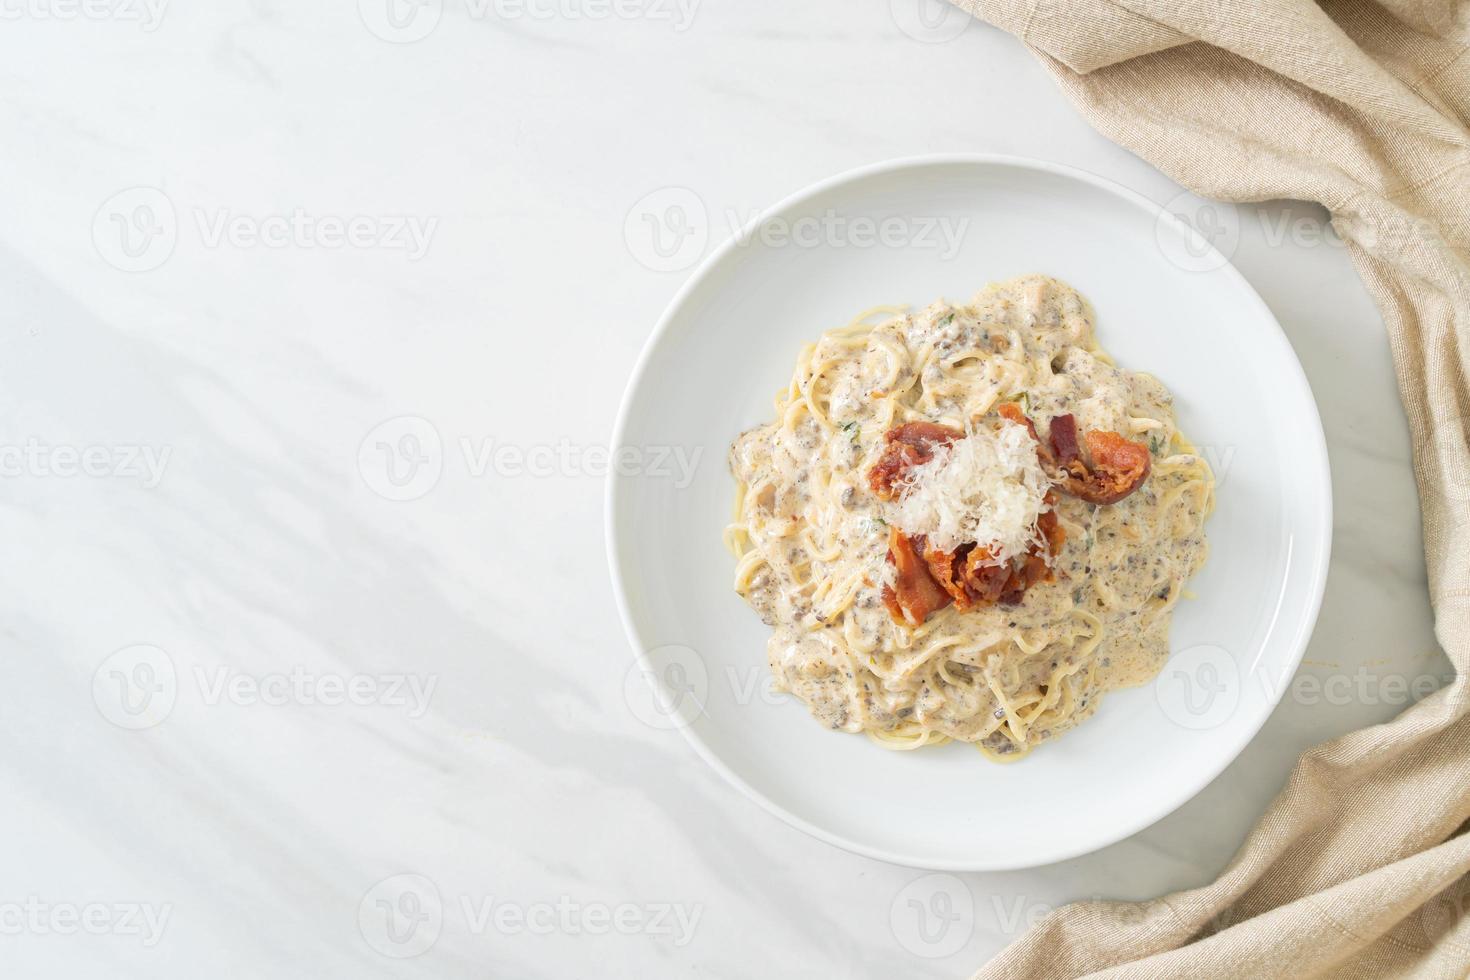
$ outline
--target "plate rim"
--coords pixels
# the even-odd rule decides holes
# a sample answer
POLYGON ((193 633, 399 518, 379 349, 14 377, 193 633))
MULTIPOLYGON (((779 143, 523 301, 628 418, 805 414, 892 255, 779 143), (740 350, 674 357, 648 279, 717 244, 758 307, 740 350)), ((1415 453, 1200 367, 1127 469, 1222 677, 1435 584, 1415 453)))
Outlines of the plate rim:
MULTIPOLYGON (((1256 738, 1285 695, 1315 631, 1324 599, 1333 542, 1333 491, 1329 456, 1318 402, 1299 357, 1272 310, 1233 262, 1185 221, 1144 194, 1114 180, 1073 165, 1019 155, 978 152, 948 152, 905 156, 875 162, 835 173, 782 198, 759 213, 697 264, 668 302, 641 349, 622 394, 613 427, 610 449, 616 455, 623 445, 632 404, 655 352, 688 298, 740 243, 772 217, 841 186, 888 174, 931 167, 957 165, 1001 166, 1040 171, 1091 185, 1149 213, 1184 236, 1217 266, 1209 271, 1229 276, 1272 327, 1275 339, 1307 397, 1311 446, 1301 447, 1309 468, 1321 476, 1315 531, 1323 544, 1310 568, 1305 615, 1292 638, 1285 683, 1267 686, 1267 706, 1217 763, 1199 768, 1196 779, 1181 782, 1167 805, 1126 824, 1124 829, 1104 840, 1057 847, 1042 855, 1019 859, 941 861, 873 846, 815 824, 775 802, 730 768, 695 731, 692 723, 677 728, 703 761, 763 810, 820 841, 866 857, 907 868, 954 872, 1010 871, 1047 866, 1102 850, 1134 836, 1178 810, 1216 780, 1256 738)), ((638 667, 653 670, 646 652, 651 648, 634 621, 619 563, 617 514, 622 478, 613 467, 605 480, 603 524, 606 556, 620 621, 638 667)))

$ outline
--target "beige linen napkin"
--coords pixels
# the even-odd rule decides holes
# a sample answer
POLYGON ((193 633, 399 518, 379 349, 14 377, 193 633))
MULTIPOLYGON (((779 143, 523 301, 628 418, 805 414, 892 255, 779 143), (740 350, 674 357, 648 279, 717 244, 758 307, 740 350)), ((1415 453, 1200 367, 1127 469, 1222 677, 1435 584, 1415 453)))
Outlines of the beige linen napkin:
POLYGON ((1211 885, 1142 904, 1088 902, 1057 910, 976 975, 980 978, 1125 977, 1455 977, 1470 977, 1470 835, 1458 835, 1470 815, 1470 718, 1466 718, 1470 634, 1470 177, 1470 3, 1433 1, 1181 0, 951 0, 1028 43, 1095 127, 1200 195, 1233 202, 1298 198, 1325 204, 1386 321, 1402 400, 1410 423, 1437 637, 1459 673, 1454 683, 1385 724, 1349 734, 1305 753, 1282 791, 1221 877, 1211 885))

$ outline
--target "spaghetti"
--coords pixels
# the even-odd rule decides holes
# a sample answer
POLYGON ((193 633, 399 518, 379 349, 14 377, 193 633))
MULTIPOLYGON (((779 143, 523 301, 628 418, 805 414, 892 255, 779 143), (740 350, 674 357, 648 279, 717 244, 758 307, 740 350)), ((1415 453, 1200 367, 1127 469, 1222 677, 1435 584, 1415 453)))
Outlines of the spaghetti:
POLYGON ((994 759, 1011 760, 1091 716, 1105 692, 1154 678, 1167 658, 1170 612, 1208 552, 1203 525, 1213 507, 1214 479, 1210 467, 1175 427, 1171 395, 1155 378, 1119 369, 1096 343, 1091 314, 1081 296, 1058 280, 1031 275, 988 287, 969 305, 934 304, 914 314, 893 308, 874 309, 802 348, 792 380, 775 398, 775 420, 739 436, 729 458, 739 488, 725 542, 736 557, 735 588, 774 630, 767 651, 777 685, 801 698, 828 728, 865 733, 887 748, 910 749, 955 740, 973 743, 994 759), (1098 504, 1064 492, 1046 494, 1060 548, 1046 557, 1048 574, 1008 604, 945 605, 917 622, 897 621, 883 601, 895 573, 888 551, 895 521, 915 509, 875 494, 867 475, 883 453, 886 434, 910 422, 936 423, 969 435, 1003 424, 996 412, 1004 403, 1018 404, 1031 419, 1073 416, 1078 429, 1117 434, 1148 446, 1148 478, 1124 499, 1098 504))

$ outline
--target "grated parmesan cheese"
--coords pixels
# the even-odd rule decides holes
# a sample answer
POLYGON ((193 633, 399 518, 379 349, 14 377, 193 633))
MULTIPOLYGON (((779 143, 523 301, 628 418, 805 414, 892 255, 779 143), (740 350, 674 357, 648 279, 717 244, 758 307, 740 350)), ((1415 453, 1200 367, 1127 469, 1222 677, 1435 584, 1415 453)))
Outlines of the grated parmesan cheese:
POLYGON ((1035 443, 1025 427, 1006 421, 996 431, 980 430, 937 450, 930 461, 909 471, 897 501, 889 504, 888 521, 910 535, 926 535, 933 545, 948 552, 970 543, 989 547, 998 562, 1003 563, 1023 554, 1039 537, 1035 522, 1045 508, 1044 497, 1051 483, 1039 463, 1035 443))

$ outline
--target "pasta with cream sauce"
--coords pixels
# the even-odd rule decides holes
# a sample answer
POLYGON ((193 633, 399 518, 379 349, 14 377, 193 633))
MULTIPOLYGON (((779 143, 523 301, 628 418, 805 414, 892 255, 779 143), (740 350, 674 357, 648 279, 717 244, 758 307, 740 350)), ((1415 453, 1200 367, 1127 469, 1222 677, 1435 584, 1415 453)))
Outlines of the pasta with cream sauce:
POLYGON ((1214 504, 1211 468, 1175 426, 1171 395, 1156 378, 1117 367, 1096 342, 1090 309, 1076 291, 1058 280, 1033 275, 989 286, 968 305, 935 304, 915 313, 880 308, 824 335, 801 351, 792 380, 776 397, 774 421, 739 435, 729 455, 739 492, 725 542, 737 558, 735 588, 773 630, 767 654, 778 687, 803 700, 817 720, 831 729, 866 733, 887 747, 907 749, 953 740, 973 743, 995 759, 1012 759, 1088 718, 1106 692, 1152 680, 1167 658, 1171 611, 1208 552, 1203 525, 1214 504), (1111 446, 1133 454, 1134 472, 1089 495, 1084 477, 1105 476, 1111 446), (904 605, 906 542, 923 558, 914 572, 933 601, 917 609, 904 605), (905 430, 948 433, 926 441, 904 437, 905 430), (1091 451, 1074 449, 1073 424, 1091 451), (902 463, 879 480, 885 459, 902 463), (971 586, 959 580, 966 553, 971 586))

